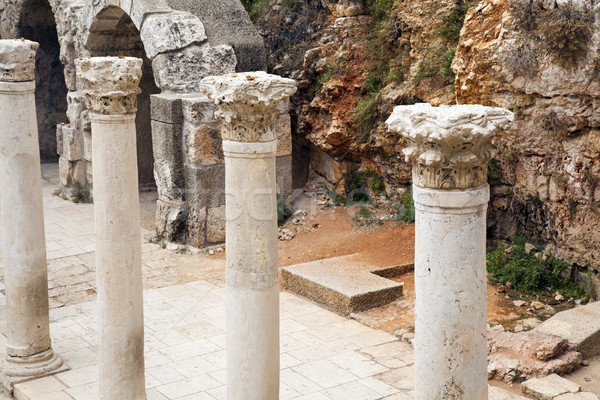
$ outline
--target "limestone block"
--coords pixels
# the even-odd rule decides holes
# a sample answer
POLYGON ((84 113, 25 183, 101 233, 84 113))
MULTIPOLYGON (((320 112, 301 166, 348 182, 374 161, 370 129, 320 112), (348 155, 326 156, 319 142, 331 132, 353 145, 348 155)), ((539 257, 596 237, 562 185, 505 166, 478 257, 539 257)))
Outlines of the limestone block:
POLYGON ((80 124, 80 128, 84 130, 91 131, 91 122, 89 118, 89 112, 90 111, 86 110, 82 112, 80 116, 81 119, 80 124))
POLYGON ((277 194, 283 196, 287 196, 291 195, 292 191, 292 155, 285 155, 283 156, 279 156, 276 158, 277 190, 277 194))
POLYGON ((60 156, 59 161, 59 174, 60 184, 63 186, 68 186, 70 182, 70 162, 65 158, 60 156))
POLYGON ((213 47, 208 46, 190 45, 184 49, 172 52, 160 54, 154 58, 152 65, 155 81, 160 88, 167 91, 184 92, 197 92, 199 87, 199 83, 201 79, 210 75, 222 75, 235 72, 235 67, 237 62, 234 51, 230 46, 225 45, 213 47))
POLYGON ((86 176, 85 165, 85 161, 77 161, 71 163, 71 183, 76 186, 81 187, 85 186, 86 176))
POLYGON ((63 151, 62 156, 70 161, 77 161, 82 159, 83 153, 83 143, 82 137, 79 130, 75 128, 69 126, 65 126, 62 128, 63 144, 63 151))
POLYGON ((186 189, 185 196, 189 204, 194 204, 200 207, 211 208, 219 207, 225 204, 225 196, 224 192, 225 182, 225 168, 224 164, 218 164, 206 166, 196 166, 192 164, 187 164, 184 166, 186 189))
POLYGON ((207 38, 202 22, 194 15, 187 13, 177 13, 173 12, 168 14, 153 14, 148 16, 143 22, 140 34, 148 58, 154 59, 158 54, 181 49, 186 47, 193 43, 203 43, 207 38))
POLYGON ((195 125, 187 123, 184 126, 184 131, 186 146, 187 161, 199 165, 212 165, 225 162, 224 161, 219 123, 195 125))
POLYGON ((67 95, 67 116, 69 120, 71 126, 76 127, 80 126, 81 118, 81 113, 87 109, 86 103, 86 99, 84 93, 80 91, 76 91, 74 92, 69 92, 67 95))
POLYGON ((226 220, 225 209, 225 205, 220 207, 208 209, 207 222, 207 244, 221 243, 225 241, 225 228, 226 220))
POLYGON ((576 393, 567 393, 556 397, 552 400, 598 400, 598 398, 595 394, 588 392, 580 392, 576 393))
POLYGON ((560 312, 555 315, 534 329, 534 331, 557 336, 566 339, 572 344, 578 347, 579 351, 586 357, 592 357, 600 354, 600 302, 594 302, 584 306, 560 312))
POLYGON ((158 199, 155 220, 156 228, 159 236, 171 242, 180 242, 184 240, 187 222, 188 212, 187 205, 183 202, 165 202, 158 199))
POLYGON ((210 45, 215 46, 226 44, 232 46, 239 61, 236 71, 251 71, 266 70, 267 64, 267 55, 263 39, 251 21, 239 0, 220 0, 216 2, 212 0, 167 0, 170 6, 177 10, 189 12, 197 16, 204 24, 210 45))
POLYGON ((216 105, 205 96, 197 96, 199 97, 184 98, 182 101, 182 105, 183 117, 185 121, 194 124, 211 123, 215 122, 215 118, 214 114, 217 109, 216 105))
POLYGON ((76 70, 74 65, 67 64, 65 65, 64 66, 64 70, 65 84, 67 88, 69 91, 73 91, 77 90, 77 85, 76 70))
POLYGON ((62 130, 65 124, 61 123, 60 123, 58 124, 57 125, 56 131, 57 143, 57 154, 62 155, 63 153, 63 132, 62 130))
POLYGON ((580 385, 554 374, 553 374, 543 378, 537 378, 531 379, 522 383, 522 389, 524 393, 529 394, 540 400, 552 400, 556 397, 568 393, 575 393, 580 391, 580 385))
POLYGON ((348 0, 342 0, 335 6, 334 17, 351 17, 363 14, 364 10, 362 4, 359 2, 348 0))
POLYGON ((155 94, 150 96, 151 102, 151 116, 152 120, 172 124, 181 124, 183 121, 182 100, 180 95, 178 95, 167 93, 162 93, 160 94, 155 94))
POLYGON ((152 132, 152 139, 154 159, 154 176, 157 186, 159 198, 163 200, 173 200, 177 199, 182 200, 184 197, 185 184, 183 172, 182 138, 182 125, 165 123, 151 120, 152 132))
POLYGON ((153 14, 160 13, 167 13, 174 10, 169 6, 165 0, 121 0, 121 8, 126 11, 132 20, 136 27, 140 30, 145 17, 151 13, 153 14))
POLYGON ((206 240, 206 207, 200 207, 196 204, 190 202, 187 220, 187 229, 188 233, 187 242, 194 247, 204 247, 206 240))
POLYGON ((0 43, 0 80, 6 82, 23 82, 35 80, 34 71, 36 51, 40 45, 34 41, 13 39, 14 40, 2 40, 0 43))
POLYGON ((284 113, 279 116, 275 121, 275 129, 277 136, 278 141, 277 146, 277 156, 292 155, 292 146, 291 123, 291 118, 288 113, 284 113))

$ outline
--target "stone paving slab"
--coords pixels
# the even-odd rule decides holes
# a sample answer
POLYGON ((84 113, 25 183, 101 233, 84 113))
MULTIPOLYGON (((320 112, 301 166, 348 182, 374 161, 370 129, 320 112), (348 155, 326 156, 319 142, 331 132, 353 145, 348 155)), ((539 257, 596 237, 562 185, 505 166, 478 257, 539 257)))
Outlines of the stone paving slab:
POLYGON ((488 395, 488 400, 528 400, 528 398, 521 396, 513 394, 501 388, 493 386, 489 386, 488 395))
POLYGON ((535 398, 541 400, 552 400, 561 395, 580 392, 581 388, 578 384, 561 377, 555 374, 552 374, 545 377, 531 379, 522 383, 523 392, 531 395, 535 398))
POLYGON ((551 335, 555 335, 568 340, 571 344, 575 345, 585 358, 588 358, 600 354, 600 301, 557 313, 533 330, 551 335))
MULTIPOLYGON (((383 376, 394 371, 395 364, 390 364, 388 358, 392 355, 401 359, 409 369, 412 365, 412 347, 381 331, 373 330, 359 323, 321 309, 291 293, 281 292, 281 368, 281 399, 379 399, 402 394, 402 398, 410 398, 411 384, 399 385, 385 383, 383 376)), ((145 291, 146 381, 149 399, 226 399, 225 347, 224 312, 225 293, 222 287, 203 281, 145 291)), ((52 309, 51 331, 55 350, 61 354, 72 370, 15 386, 15 397, 20 400, 62 399, 77 400, 89 400, 97 397, 97 332, 94 301, 52 309)))
POLYGON ((381 277, 380 274, 386 276, 393 275, 394 271, 411 268, 412 264, 408 266, 395 266, 384 268, 374 266, 361 261, 357 255, 348 255, 289 266, 281 268, 281 279, 283 288, 314 301, 336 312, 344 315, 387 304, 403 295, 403 284, 381 277))

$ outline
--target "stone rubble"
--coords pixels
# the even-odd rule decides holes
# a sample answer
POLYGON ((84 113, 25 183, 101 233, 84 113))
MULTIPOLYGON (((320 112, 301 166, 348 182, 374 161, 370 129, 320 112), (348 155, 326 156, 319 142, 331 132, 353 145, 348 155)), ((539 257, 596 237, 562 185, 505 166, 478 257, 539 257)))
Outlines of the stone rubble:
POLYGON ((516 379, 539 377, 555 373, 564 374, 579 368, 583 359, 582 355, 573 348, 565 339, 533 331, 513 333, 505 331, 500 324, 488 330, 488 378, 500 380, 511 383, 516 379))

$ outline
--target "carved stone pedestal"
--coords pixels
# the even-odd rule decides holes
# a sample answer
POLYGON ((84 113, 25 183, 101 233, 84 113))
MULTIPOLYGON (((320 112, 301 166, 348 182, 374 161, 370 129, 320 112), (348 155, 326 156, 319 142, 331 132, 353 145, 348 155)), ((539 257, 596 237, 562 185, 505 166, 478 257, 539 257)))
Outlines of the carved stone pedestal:
POLYGON ((6 389, 12 392, 14 384, 61 371, 66 369, 61 358, 52 352, 49 330, 49 317, 47 269, 40 161, 34 92, 35 88, 34 72, 35 56, 38 44, 30 41, 12 40, 0 40, 0 134, 0 221, 6 295, 6 356, 0 369, 0 381, 6 389))
POLYGON ((201 90, 218 105, 215 116, 222 121, 223 148, 225 159, 226 231, 227 265, 226 277, 227 333, 227 395, 229 400, 275 400, 279 398, 279 313, 278 246, 276 196, 276 163, 277 139, 274 127, 275 118, 279 115, 278 104, 288 99, 296 90, 294 81, 260 72, 206 78, 201 81, 201 90))
POLYGON ((387 122, 389 129, 399 133, 408 140, 408 145, 403 151, 407 159, 413 166, 413 193, 416 215, 415 238, 415 400, 480 400, 488 398, 487 386, 486 268, 485 264, 486 214, 489 191, 487 180, 487 163, 493 157, 492 138, 498 131, 507 128, 513 118, 512 113, 504 109, 470 105, 431 107, 428 103, 410 106, 397 106, 387 122))
POLYGON ((136 58, 99 57, 76 60, 77 73, 86 94, 92 129, 92 147, 96 244, 99 375, 100 400, 145 400, 144 353, 144 332, 142 286, 141 245, 136 143, 135 115, 137 108, 138 85, 141 77, 142 60, 136 58))

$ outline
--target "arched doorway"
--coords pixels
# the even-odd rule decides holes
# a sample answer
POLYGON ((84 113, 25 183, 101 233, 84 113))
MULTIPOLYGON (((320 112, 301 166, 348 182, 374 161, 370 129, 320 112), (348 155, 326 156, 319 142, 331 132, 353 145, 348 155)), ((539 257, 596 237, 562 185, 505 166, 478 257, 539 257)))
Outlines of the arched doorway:
POLYGON ((150 95, 161 92, 155 84, 152 68, 151 61, 147 58, 139 32, 129 16, 120 7, 110 6, 101 11, 96 17, 89 30, 86 46, 92 56, 129 56, 141 58, 143 62, 142 70, 143 74, 139 85, 142 91, 138 98, 138 110, 136 118, 137 142, 138 173, 140 187, 151 187, 155 186, 153 171, 153 157, 151 123, 150 112, 151 114, 150 95))
POLYGON ((53 162, 58 160, 57 150, 56 127, 58 123, 66 122, 67 98, 67 88, 65 84, 63 64, 59 61, 60 49, 54 16, 48 0, 27 0, 23 5, 22 11, 17 26, 17 34, 22 37, 40 43, 36 58, 36 91, 35 95, 36 101, 37 117, 40 152, 42 162, 53 162))

